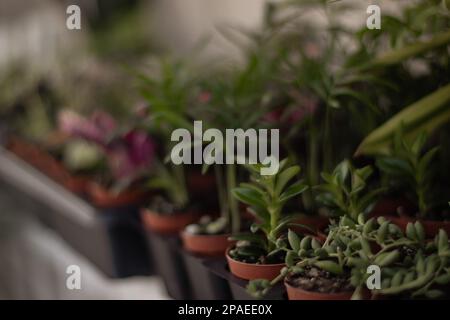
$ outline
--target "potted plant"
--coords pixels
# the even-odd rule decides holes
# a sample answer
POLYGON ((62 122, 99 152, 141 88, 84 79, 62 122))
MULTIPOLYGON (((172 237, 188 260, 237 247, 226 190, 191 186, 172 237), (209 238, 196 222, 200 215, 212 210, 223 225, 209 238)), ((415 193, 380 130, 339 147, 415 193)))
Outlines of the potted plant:
POLYGON ((280 270, 284 265, 284 252, 277 248, 277 242, 285 240, 285 230, 288 225, 293 224, 295 217, 291 216, 283 216, 283 209, 287 201, 304 192, 308 187, 301 181, 291 182, 300 172, 300 166, 288 166, 288 160, 281 161, 278 173, 271 175, 261 175, 262 165, 249 165, 248 167, 251 171, 251 183, 241 183, 240 187, 233 189, 234 196, 240 201, 248 205, 257 219, 252 225, 250 234, 235 234, 230 238, 238 242, 229 248, 226 253, 227 260, 230 272, 240 278, 248 280, 259 278, 270 280, 276 277, 280 270))
POLYGON ((323 184, 313 187, 319 192, 316 197, 316 201, 323 206, 331 217, 347 216, 355 222, 361 213, 367 216, 371 212, 373 207, 376 202, 378 197, 386 189, 380 188, 372 188, 369 181, 373 173, 373 168, 369 165, 362 168, 355 168, 349 160, 344 160, 336 166, 332 173, 322 173, 323 184))
MULTIPOLYGON (((373 290, 373 295, 382 299, 386 299, 391 297, 429 299, 435 299, 449 296, 448 285, 450 282, 449 262, 448 257, 450 253, 447 233, 441 229, 432 242, 422 243, 422 245, 410 248, 401 261, 390 265, 382 269, 381 277, 382 281, 380 290, 373 290)), ((419 221, 413 224, 409 223, 407 226, 406 236, 412 241, 423 240, 425 235, 423 228, 419 221)))
POLYGON ((322 243, 310 236, 299 236, 293 232, 289 231, 289 246, 282 247, 286 252, 286 267, 282 269, 278 277, 271 281, 260 279, 249 282, 248 291, 257 297, 262 297, 278 281, 284 280, 289 299, 297 300, 338 300, 398 297, 412 298, 417 297, 435 298, 444 294, 442 290, 450 280, 446 266, 448 259, 439 258, 448 256, 448 239, 443 229, 432 243, 426 241, 423 227, 419 222, 408 224, 408 230, 405 235, 400 228, 383 217, 373 218, 366 221, 362 213, 355 222, 344 215, 337 224, 332 224, 326 240, 322 243), (367 281, 369 276, 368 267, 375 265, 381 268, 381 288, 368 290, 367 281))
POLYGON ((90 198, 95 205, 102 208, 110 208, 133 205, 144 200, 149 193, 141 187, 136 187, 136 183, 144 176, 152 163, 155 150, 154 142, 144 131, 137 129, 129 129, 121 130, 114 119, 106 113, 97 111, 92 114, 88 120, 70 111, 65 111, 60 113, 60 130, 71 137, 84 140, 96 145, 102 152, 107 162, 107 166, 92 178, 88 190, 90 198))
POLYGON ((405 230, 408 223, 420 220, 424 226, 427 236, 432 238, 438 233, 439 229, 443 229, 448 233, 450 230, 450 222, 446 221, 448 217, 448 210, 447 201, 441 199, 446 195, 441 193, 441 188, 434 184, 436 173, 434 169, 436 161, 436 157, 439 151, 439 147, 435 147, 425 151, 425 144, 427 140, 427 136, 424 131, 416 137, 412 142, 405 139, 400 130, 394 140, 392 150, 389 155, 381 156, 377 157, 376 163, 382 174, 382 178, 391 190, 393 189, 403 193, 403 197, 409 201, 409 205, 403 206, 399 206, 395 211, 375 212, 376 214, 386 216, 405 230))
POLYGON ((162 60, 158 65, 153 77, 142 73, 136 74, 140 80, 141 93, 147 104, 140 113, 141 117, 140 123, 159 138, 161 147, 154 168, 149 172, 146 187, 156 192, 155 196, 147 202, 146 206, 141 209, 141 215, 147 234, 153 254, 158 257, 157 264, 158 273, 162 276, 169 294, 176 299, 190 299, 195 298, 191 289, 191 283, 184 258, 184 252, 179 242, 179 234, 186 226, 199 220, 206 206, 207 201, 196 201, 202 189, 190 189, 189 186, 204 188, 210 186, 209 181, 200 181, 197 175, 192 175, 187 166, 172 163, 168 157, 175 143, 171 141, 172 132, 176 129, 183 128, 192 132, 192 111, 189 107, 195 102, 197 79, 193 76, 195 73, 184 61, 162 60))

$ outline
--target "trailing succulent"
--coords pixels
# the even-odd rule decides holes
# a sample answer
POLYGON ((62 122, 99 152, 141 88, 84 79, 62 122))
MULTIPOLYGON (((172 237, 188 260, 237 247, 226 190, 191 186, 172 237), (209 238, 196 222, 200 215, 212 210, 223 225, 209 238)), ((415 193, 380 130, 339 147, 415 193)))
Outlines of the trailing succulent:
POLYGON ((371 210, 372 206, 375 202, 378 195, 385 190, 378 188, 370 191, 368 185, 368 180, 374 172, 372 166, 366 166, 362 168, 356 168, 351 164, 349 160, 345 160, 336 166, 332 173, 322 173, 321 176, 325 182, 315 188, 320 192, 316 197, 316 201, 326 207, 332 216, 341 216, 345 215, 355 221, 361 213, 366 214, 371 210))
POLYGON ((354 290, 352 298, 357 299, 363 298, 368 279, 372 275, 368 271, 368 266, 375 265, 381 268, 381 289, 372 289, 372 295, 420 297, 436 298, 444 294, 441 287, 450 283, 450 267, 449 258, 450 252, 447 234, 442 229, 433 242, 427 242, 423 226, 418 222, 408 224, 405 234, 399 227, 382 217, 365 220, 361 214, 355 222, 345 216, 341 217, 338 223, 332 224, 326 240, 322 243, 310 236, 300 236, 289 230, 289 248, 283 248, 286 252, 285 260, 286 264, 278 277, 271 281, 263 280, 254 280, 250 282, 247 289, 254 297, 262 297, 275 284, 286 277, 294 277, 303 275, 311 267, 317 268, 332 276, 339 277, 347 277, 349 283, 354 290))
POLYGON ((433 188, 431 188, 431 182, 433 175, 433 170, 431 163, 439 150, 439 146, 424 152, 424 147, 427 140, 427 135, 423 132, 416 137, 412 142, 408 142, 403 136, 402 132, 398 131, 394 139, 391 155, 387 156, 381 156, 376 159, 376 164, 390 184, 390 187, 396 187, 408 191, 412 196, 410 197, 417 205, 419 212, 419 216, 423 218, 428 214, 433 205, 433 188))
POLYGON ((251 183, 241 183, 240 186, 232 190, 234 196, 240 201, 249 206, 248 211, 252 213, 255 217, 256 222, 251 225, 251 233, 239 234, 233 235, 231 239, 237 241, 235 248, 229 251, 230 256, 240 261, 252 263, 273 263, 282 261, 284 252, 283 248, 286 244, 286 228, 294 224, 295 215, 282 216, 283 209, 287 201, 300 194, 308 188, 301 180, 290 183, 301 171, 300 166, 288 166, 288 161, 286 159, 280 162, 278 172, 273 175, 261 175, 260 170, 263 165, 248 165, 251 175, 251 183))

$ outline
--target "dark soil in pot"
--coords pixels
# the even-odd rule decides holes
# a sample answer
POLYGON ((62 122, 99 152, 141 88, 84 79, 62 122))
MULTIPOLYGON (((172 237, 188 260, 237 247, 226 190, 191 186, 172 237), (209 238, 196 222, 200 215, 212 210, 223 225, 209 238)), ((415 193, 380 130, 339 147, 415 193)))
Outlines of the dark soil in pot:
POLYGON ((225 252, 230 243, 229 239, 231 232, 227 219, 223 217, 215 218, 211 216, 202 216, 196 223, 188 225, 180 234, 182 239, 184 248, 188 251, 199 256, 218 257, 224 257, 225 252))
POLYGON ((354 289, 351 285, 348 275, 337 276, 323 270, 313 267, 307 267, 303 273, 295 275, 288 275, 285 279, 285 285, 287 290, 288 298, 291 300, 349 300, 353 293, 354 289))

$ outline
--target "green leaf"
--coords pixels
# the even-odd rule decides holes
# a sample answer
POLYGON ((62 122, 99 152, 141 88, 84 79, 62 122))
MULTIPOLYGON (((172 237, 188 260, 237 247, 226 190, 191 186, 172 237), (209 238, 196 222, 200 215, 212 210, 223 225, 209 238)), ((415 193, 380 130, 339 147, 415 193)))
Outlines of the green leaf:
POLYGON ((275 190, 275 194, 281 194, 281 193, 288 182, 297 175, 300 171, 300 167, 298 166, 293 166, 289 168, 288 168, 277 175, 276 185, 275 190))
POLYGON ((296 183, 287 188, 280 196, 280 197, 279 201, 282 202, 286 201, 292 198, 293 197, 298 195, 302 193, 308 189, 308 186, 306 185, 301 181, 300 181, 296 183))
POLYGON ((260 193, 252 189, 240 187, 232 189, 232 194, 240 201, 246 204, 254 206, 263 207, 265 206, 265 203, 260 193))
POLYGON ((292 251, 288 251, 286 255, 285 262, 288 267, 293 267, 291 266, 295 265, 295 259, 299 258, 298 257, 296 252, 292 251))
POLYGON ((438 284, 443 285, 448 285, 446 284, 450 283, 450 273, 448 273, 439 276, 435 278, 435 282, 438 284))
POLYGON ((300 247, 300 239, 296 233, 289 229, 288 232, 288 240, 291 247, 295 252, 299 251, 300 247))
POLYGON ((392 157, 378 157, 376 160, 376 164, 379 169, 385 173, 389 175, 396 176, 411 175, 415 174, 413 169, 407 161, 400 159, 392 157))
POLYGON ((415 137, 418 133, 425 132, 428 134, 437 128, 446 123, 450 120, 450 108, 447 107, 450 100, 450 83, 443 87, 405 108, 394 116, 381 126, 369 134, 361 143, 357 149, 355 155, 372 155, 389 154, 392 140, 398 128, 403 125, 403 134, 405 138, 415 137))
POLYGON ((444 295, 443 291, 435 289, 431 290, 426 291, 425 296, 430 299, 436 299, 444 295))
POLYGON ((345 182, 347 178, 349 175, 351 168, 350 162, 347 160, 345 160, 338 164, 333 173, 333 176, 336 177, 337 181, 338 184, 342 186, 345 185, 345 182))
POLYGON ((315 266, 321 269, 337 275, 339 275, 343 274, 343 268, 337 263, 333 261, 323 260, 325 261, 318 261, 314 263, 315 266))
POLYGON ((440 229, 438 235, 438 251, 439 253, 443 252, 447 250, 449 245, 448 244, 448 236, 446 232, 442 229, 440 229))
POLYGON ((380 267, 385 267, 390 265, 396 262, 400 257, 400 253, 397 249, 393 251, 381 254, 375 261, 380 267))
POLYGON ((380 56, 376 58, 371 62, 361 68, 363 70, 395 64, 400 63, 411 57, 421 54, 427 51, 444 45, 450 42, 450 31, 447 31, 436 35, 428 41, 424 42, 416 42, 413 44, 391 51, 380 56))

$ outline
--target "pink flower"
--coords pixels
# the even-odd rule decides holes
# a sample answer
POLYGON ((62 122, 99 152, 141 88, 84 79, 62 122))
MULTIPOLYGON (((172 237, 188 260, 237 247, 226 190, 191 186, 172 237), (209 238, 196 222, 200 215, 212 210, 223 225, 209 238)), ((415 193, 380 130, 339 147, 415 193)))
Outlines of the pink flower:
POLYGON ((72 136, 84 139, 95 143, 102 147, 105 153, 111 173, 115 179, 127 179, 132 180, 136 178, 143 172, 151 166, 155 152, 155 146, 153 141, 148 134, 142 131, 135 130, 131 130, 122 135, 117 136, 117 125, 114 119, 107 113, 100 111, 96 111, 87 119, 71 111, 64 111, 59 114, 59 126, 60 130, 72 136))
POLYGON ((87 119, 70 110, 64 110, 59 113, 58 118, 58 126, 61 131, 73 137, 78 137, 103 145, 107 144, 108 137, 112 135, 116 128, 116 123, 112 117, 105 112, 99 111, 94 112, 89 119, 87 119))

